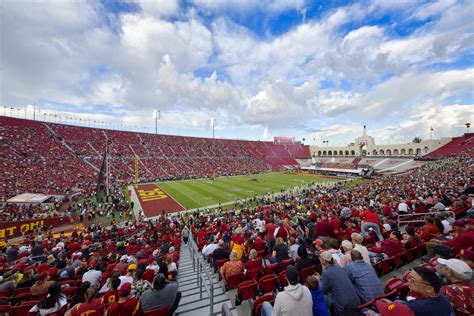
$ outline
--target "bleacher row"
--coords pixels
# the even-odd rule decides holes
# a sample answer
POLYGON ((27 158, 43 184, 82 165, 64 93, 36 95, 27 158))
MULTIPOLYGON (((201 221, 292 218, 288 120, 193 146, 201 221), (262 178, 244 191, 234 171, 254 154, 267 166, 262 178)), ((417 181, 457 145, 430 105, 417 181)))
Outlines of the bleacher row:
POLYGON ((139 157, 139 177, 143 180, 197 178, 212 176, 245 174, 264 172, 298 166, 295 158, 310 158, 309 147, 298 143, 292 144, 275 144, 271 142, 213 139, 178 136, 158 135, 64 125, 26 120, 0 116, 0 137, 1 141, 0 154, 4 179, 1 195, 2 199, 10 198, 20 192, 36 192, 62 194, 74 187, 91 192, 95 183, 105 152, 106 143, 109 144, 109 158, 112 174, 118 183, 129 183, 133 181, 135 156, 139 157))

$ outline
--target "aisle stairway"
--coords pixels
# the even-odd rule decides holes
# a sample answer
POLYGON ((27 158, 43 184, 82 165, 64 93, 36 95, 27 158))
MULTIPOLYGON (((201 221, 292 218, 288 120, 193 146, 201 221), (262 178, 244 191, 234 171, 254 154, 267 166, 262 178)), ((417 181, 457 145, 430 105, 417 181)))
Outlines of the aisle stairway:
MULTIPOLYGON (((197 272, 193 270, 193 262, 189 247, 183 243, 180 249, 179 271, 177 277, 178 289, 183 294, 178 308, 175 314, 180 316, 189 315, 196 316, 209 315, 210 311, 210 301, 204 285, 202 289, 202 300, 200 297, 200 291, 197 272)), ((221 315, 221 305, 226 304, 230 308, 233 315, 238 315, 238 314, 222 287, 215 274, 210 271, 209 275, 211 276, 214 286, 214 315, 221 315)), ((205 283, 209 285, 209 281, 205 283)))

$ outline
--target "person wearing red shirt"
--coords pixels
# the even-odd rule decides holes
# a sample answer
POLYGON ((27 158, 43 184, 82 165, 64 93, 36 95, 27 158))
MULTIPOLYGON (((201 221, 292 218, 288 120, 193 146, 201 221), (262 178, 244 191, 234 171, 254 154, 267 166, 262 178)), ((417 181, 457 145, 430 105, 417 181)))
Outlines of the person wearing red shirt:
POLYGON ((378 254, 382 253, 389 257, 392 257, 401 253, 405 251, 405 248, 401 241, 403 238, 402 234, 398 231, 393 231, 390 235, 388 239, 381 241, 380 247, 373 247, 369 253, 369 257, 379 256, 378 254))
POLYGON ((285 228, 283 224, 284 224, 283 221, 281 221, 276 229, 275 228, 274 237, 276 238, 280 237, 286 242, 289 237, 289 233, 287 229, 285 228))
POLYGON ((264 240, 258 235, 253 244, 254 249, 258 252, 259 251, 265 250, 266 244, 264 240))
POLYGON ((230 248, 231 250, 236 252, 237 254, 237 260, 241 260, 242 256, 243 256, 244 250, 243 246, 245 242, 245 240, 242 236, 243 231, 242 227, 239 226, 235 231, 231 241, 230 248))
POLYGON ((265 226, 265 232, 266 230, 265 239, 269 252, 271 252, 275 243, 274 232, 277 227, 274 223, 274 219, 272 218, 270 218, 268 223, 265 226))
POLYGON ((138 298, 131 296, 131 283, 126 283, 122 285, 119 291, 119 298, 118 302, 110 304, 107 310, 106 316, 136 316, 141 315, 140 307, 138 298))
POLYGON ((118 291, 118 287, 119 287, 121 282, 119 278, 118 277, 114 277, 109 280, 110 284, 109 286, 110 290, 104 293, 101 300, 102 304, 109 305, 109 304, 117 302, 119 297, 118 291))
POLYGON ((440 232, 438 228, 434 223, 434 218, 430 217, 429 217, 425 219, 426 225, 422 228, 420 237, 425 240, 430 240, 440 235, 440 232))
POLYGON ((331 212, 330 217, 330 224, 333 231, 333 236, 334 236, 339 239, 342 239, 342 235, 343 235, 339 218, 337 217, 335 213, 331 212))
POLYGON ((331 226, 328 220, 326 215, 323 215, 320 221, 318 221, 315 227, 314 232, 314 237, 317 238, 321 239, 326 242, 330 239, 329 238, 333 236, 333 231, 331 226))
POLYGON ((95 286, 91 286, 86 290, 85 297, 85 301, 82 303, 76 304, 70 311, 66 312, 65 316, 80 316, 84 315, 93 316, 102 316, 104 307, 100 299, 95 298, 97 294, 98 290, 95 286))
POLYGON ((245 268, 246 270, 250 270, 254 269, 261 268, 262 264, 262 262, 261 258, 257 257, 257 251, 254 249, 250 250, 249 259, 245 264, 245 268))
POLYGON ((360 214, 360 218, 365 220, 363 221, 361 228, 361 234, 365 237, 367 237, 369 228, 373 229, 377 237, 380 241, 384 239, 381 233, 380 228, 380 222, 378 216, 378 215, 374 210, 372 206, 369 206, 369 209, 365 211, 360 214))

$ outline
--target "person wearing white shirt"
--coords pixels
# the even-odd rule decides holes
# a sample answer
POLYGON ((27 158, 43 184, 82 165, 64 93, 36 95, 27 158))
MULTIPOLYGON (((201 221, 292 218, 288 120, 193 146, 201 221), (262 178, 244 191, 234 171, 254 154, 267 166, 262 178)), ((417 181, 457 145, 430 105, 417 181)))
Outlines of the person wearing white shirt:
POLYGON ((215 240, 211 242, 210 243, 203 247, 202 252, 203 255, 206 260, 208 259, 209 255, 213 253, 216 248, 217 250, 217 243, 215 240))
POLYGON ((89 281, 91 285, 95 285, 99 288, 100 288, 102 276, 102 273, 99 266, 96 266, 95 269, 91 269, 85 273, 84 274, 82 278, 82 279, 83 284, 84 282, 89 281))
POLYGON ((398 208, 399 213, 408 213, 408 205, 404 202, 403 201, 399 203, 398 208))

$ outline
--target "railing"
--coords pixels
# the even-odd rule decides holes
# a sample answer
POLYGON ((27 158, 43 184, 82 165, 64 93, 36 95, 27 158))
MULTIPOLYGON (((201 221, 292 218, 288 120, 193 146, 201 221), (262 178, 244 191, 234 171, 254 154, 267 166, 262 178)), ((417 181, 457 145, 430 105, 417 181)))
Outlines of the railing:
POLYGON ((213 316, 214 314, 214 285, 213 278, 208 269, 207 270, 207 265, 204 260, 199 253, 198 248, 190 230, 189 235, 189 241, 188 246, 192 260, 193 266, 193 271, 196 272, 197 270, 197 282, 199 287, 200 299, 203 300, 203 287, 206 292, 209 298, 210 302, 210 315, 213 316))
POLYGON ((434 212, 420 213, 406 214, 402 214, 398 215, 397 221, 398 223, 398 227, 402 226, 400 225, 402 224, 415 223, 425 222, 424 216, 435 216, 441 213, 448 214, 450 214, 454 219, 455 217, 455 213, 451 211, 444 211, 442 212, 434 212), (424 217, 421 219, 415 219, 403 220, 400 218, 409 217, 419 217, 417 216, 424 217))

